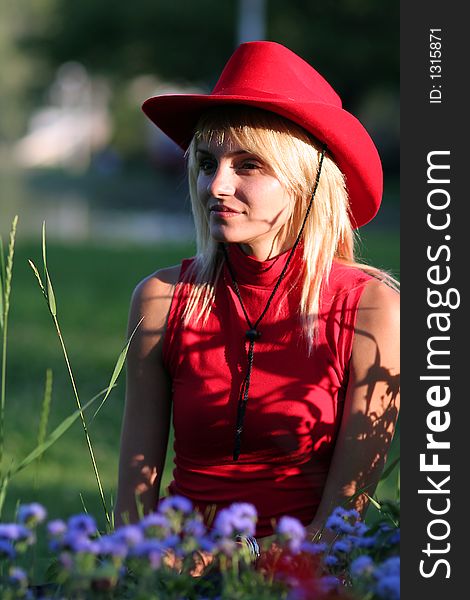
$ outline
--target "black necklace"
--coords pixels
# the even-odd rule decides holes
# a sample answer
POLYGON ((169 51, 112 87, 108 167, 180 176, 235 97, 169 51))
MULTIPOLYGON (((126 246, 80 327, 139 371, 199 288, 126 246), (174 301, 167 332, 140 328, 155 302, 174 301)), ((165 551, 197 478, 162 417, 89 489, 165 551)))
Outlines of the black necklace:
POLYGON ((286 273, 295 251, 301 239, 313 202, 318 186, 324 157, 326 150, 326 146, 323 146, 320 157, 318 169, 314 186, 307 210, 297 237, 291 249, 285 264, 271 293, 264 309, 256 321, 253 324, 248 315, 241 296, 239 288, 232 266, 230 262, 225 244, 221 244, 225 259, 231 278, 234 291, 238 299, 244 315, 248 328, 245 335, 249 342, 247 357, 247 367, 240 391, 238 403, 234 446, 233 455, 233 460, 237 461, 240 455, 241 443, 246 407, 248 400, 249 389, 254 357, 255 342, 261 337, 261 333, 257 328, 266 314, 277 291, 286 273))

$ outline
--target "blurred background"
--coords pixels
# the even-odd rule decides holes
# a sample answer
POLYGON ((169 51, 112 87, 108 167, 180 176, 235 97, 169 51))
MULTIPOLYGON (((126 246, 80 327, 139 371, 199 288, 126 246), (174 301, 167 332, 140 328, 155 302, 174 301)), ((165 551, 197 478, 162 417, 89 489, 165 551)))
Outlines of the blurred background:
MULTIPOLYGON (((130 295, 137 282, 155 269, 176 263, 193 253, 193 236, 182 153, 145 118, 139 107, 148 96, 168 92, 209 92, 233 49, 242 41, 268 39, 285 44, 322 72, 343 98, 344 106, 362 120, 379 148, 385 171, 385 194, 380 216, 362 230, 361 257, 398 275, 399 17, 395 0, 324 0, 320 2, 270 0, 126 1, 120 0, 3 0, 0 5, 0 232, 5 244, 13 216, 19 215, 9 329, 6 422, 6 462, 22 458, 36 443, 46 368, 53 370, 53 390, 49 431, 75 408, 74 398, 53 326, 27 259, 41 263, 41 225, 47 221, 48 263, 58 302, 58 314, 83 403, 108 384, 117 356, 125 343, 127 312, 130 295)), ((100 518, 101 506, 81 426, 77 423, 41 460, 11 482, 4 518, 12 514, 17 501, 37 500, 47 504, 51 517, 66 516, 86 508, 100 518)), ((89 427, 108 503, 112 504, 115 491, 124 377, 89 427)), ((172 475, 170 451, 164 485, 172 475)))

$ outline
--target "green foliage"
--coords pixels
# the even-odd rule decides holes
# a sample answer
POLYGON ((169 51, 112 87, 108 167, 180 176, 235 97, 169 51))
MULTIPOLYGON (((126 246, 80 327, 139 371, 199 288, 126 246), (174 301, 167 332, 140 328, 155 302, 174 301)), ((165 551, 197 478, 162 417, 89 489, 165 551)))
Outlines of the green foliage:
POLYGON ((2 347, 1 396, 0 409, 0 514, 1 516, 10 480, 32 463, 37 460, 68 431, 75 421, 80 418, 84 432, 107 523, 111 526, 111 518, 108 511, 92 444, 85 418, 84 411, 104 393, 100 408, 102 407, 114 387, 125 362, 129 345, 135 330, 120 354, 114 368, 109 385, 104 391, 96 395, 84 405, 80 401, 68 355, 57 318, 57 305, 47 263, 45 222, 43 226, 42 239, 43 279, 33 262, 28 260, 38 282, 51 314, 64 356, 78 409, 62 421, 50 434, 46 436, 46 432, 52 393, 52 375, 49 369, 47 373, 46 386, 41 412, 37 446, 21 460, 13 460, 10 466, 4 470, 3 463, 6 393, 6 369, 7 327, 10 304, 10 298, 16 230, 18 218, 15 217, 12 224, 6 264, 3 258, 3 245, 0 239, 1 253, 2 257, 0 275, 2 304, 2 318, 1 325, 3 342, 2 347))

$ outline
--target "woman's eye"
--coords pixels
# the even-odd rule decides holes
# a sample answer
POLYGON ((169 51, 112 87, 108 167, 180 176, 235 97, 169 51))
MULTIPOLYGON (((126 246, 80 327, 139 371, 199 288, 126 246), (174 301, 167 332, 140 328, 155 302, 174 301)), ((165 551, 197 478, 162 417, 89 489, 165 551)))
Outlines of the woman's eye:
POLYGON ((261 166, 259 162, 251 160, 246 160, 241 163, 238 168, 248 170, 256 170, 261 168, 261 166))
POLYGON ((201 159, 199 162, 199 170, 203 172, 209 172, 215 167, 214 162, 213 160, 209 159, 201 159))

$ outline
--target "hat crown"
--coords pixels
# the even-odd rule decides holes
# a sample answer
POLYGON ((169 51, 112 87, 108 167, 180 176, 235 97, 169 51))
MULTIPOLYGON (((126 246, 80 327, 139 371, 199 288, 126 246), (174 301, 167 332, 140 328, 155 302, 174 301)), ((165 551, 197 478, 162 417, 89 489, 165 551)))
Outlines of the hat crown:
POLYGON ((242 43, 235 51, 227 63, 211 94, 218 96, 233 95, 251 95, 255 90, 258 96, 274 97, 288 101, 300 102, 320 102, 341 108, 342 104, 339 96, 331 86, 314 68, 293 52, 280 44, 273 42, 258 41, 242 43))

